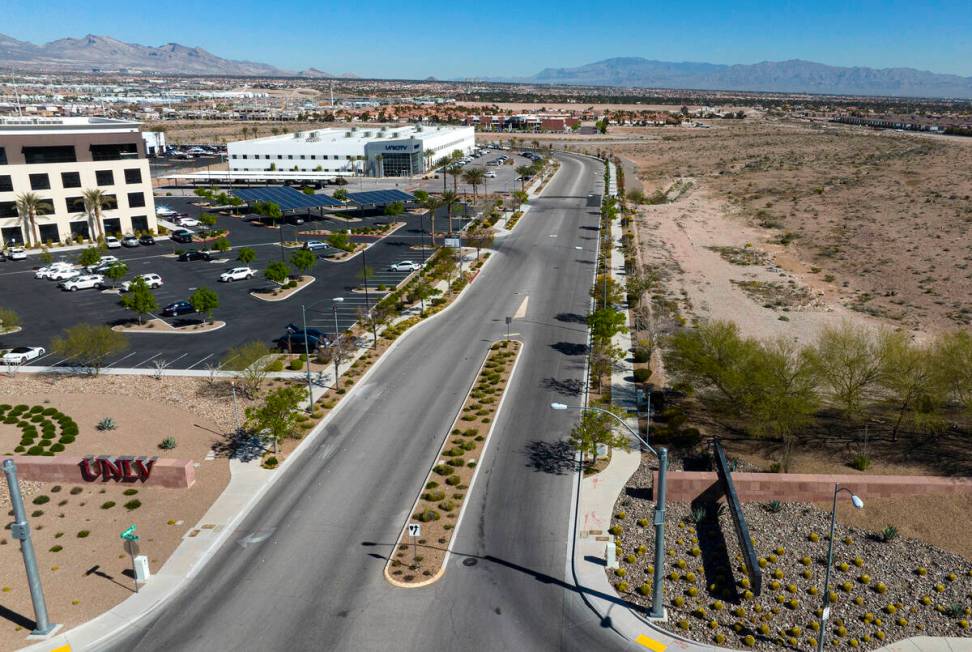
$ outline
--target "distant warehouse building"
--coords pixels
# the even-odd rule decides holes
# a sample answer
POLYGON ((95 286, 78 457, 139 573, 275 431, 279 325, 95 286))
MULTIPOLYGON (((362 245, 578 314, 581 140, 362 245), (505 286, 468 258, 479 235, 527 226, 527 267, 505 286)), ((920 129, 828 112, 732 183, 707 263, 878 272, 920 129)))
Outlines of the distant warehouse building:
POLYGON ((157 227, 149 166, 145 156, 145 146, 138 122, 94 117, 36 118, 0 118, 0 247, 21 244, 34 246, 95 239, 100 236, 154 231, 157 227), (32 195, 37 200, 32 224, 29 215, 21 215, 17 200, 32 195), (85 192, 100 189, 104 196, 100 211, 85 204, 85 192))
POLYGON ((423 173, 433 168, 436 161, 459 149, 464 155, 475 149, 475 131, 473 127, 429 126, 409 126, 395 127, 360 127, 320 129, 229 143, 227 147, 230 172, 292 171, 329 173, 339 176, 359 175, 383 177, 409 176, 423 173))

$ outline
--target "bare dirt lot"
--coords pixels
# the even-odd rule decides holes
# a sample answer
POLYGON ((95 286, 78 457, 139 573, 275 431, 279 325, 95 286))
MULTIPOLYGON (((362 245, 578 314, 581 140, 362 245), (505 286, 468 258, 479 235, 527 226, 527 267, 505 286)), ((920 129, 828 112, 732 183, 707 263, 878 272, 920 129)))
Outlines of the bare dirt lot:
MULTIPOLYGON (((58 484, 21 481, 51 620, 71 627, 94 617, 130 596, 134 589, 129 575, 130 562, 118 534, 132 523, 137 524, 142 554, 149 556, 151 570, 156 572, 229 482, 229 461, 222 457, 206 460, 207 455, 233 423, 230 402, 214 394, 205 380, 168 378, 163 382, 154 379, 117 376, 84 377, 72 376, 19 376, 0 380, 0 403, 36 405, 55 408, 76 421, 79 430, 76 441, 67 445, 64 455, 109 454, 154 455, 195 461, 196 482, 190 489, 167 489, 150 486, 112 483, 58 484), (95 427, 104 417, 113 417, 117 427, 103 432, 95 427), (176 448, 164 451, 158 448, 162 438, 175 437, 176 448)), ((5 530, 0 536, 0 650, 20 648, 32 623, 33 613, 18 542, 5 530)), ((17 426, 0 424, 0 452, 11 452, 21 436, 17 426)), ((0 506, 6 515, 10 508, 6 484, 0 481, 0 506)))
MULTIPOLYGON (((690 179, 692 187, 674 203, 645 208, 649 219, 642 222, 647 240, 664 245, 674 266, 704 266, 695 282, 725 295, 725 301, 705 305, 707 297, 692 297, 699 312, 729 318, 718 305, 736 313, 764 311, 758 299, 739 300, 741 289, 724 293, 725 284, 706 277, 718 252, 702 253, 700 247, 750 245, 769 252, 775 264, 765 268, 787 285, 791 280, 817 295, 818 309, 839 315, 848 310, 908 329, 936 331, 972 324, 972 274, 968 269, 972 256, 972 148, 969 142, 805 123, 788 123, 758 119, 722 122, 712 129, 673 128, 649 133, 645 144, 617 144, 611 149, 630 162, 647 195, 668 189, 679 179, 690 179)), ((740 281, 769 279, 748 277, 762 268, 737 266, 735 270, 722 272, 740 281)), ((612 136, 646 134, 646 129, 616 129, 612 136)), ((747 332, 753 321, 738 313, 734 317, 747 332)), ((748 334, 758 335, 782 329, 763 326, 748 334)), ((636 179, 628 177, 628 189, 637 187, 636 179)))

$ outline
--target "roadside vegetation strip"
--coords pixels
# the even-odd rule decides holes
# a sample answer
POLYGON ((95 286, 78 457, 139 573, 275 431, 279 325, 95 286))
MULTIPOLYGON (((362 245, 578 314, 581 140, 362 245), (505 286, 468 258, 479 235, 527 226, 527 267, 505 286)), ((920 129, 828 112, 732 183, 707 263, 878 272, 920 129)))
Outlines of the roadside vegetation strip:
POLYGON ((507 221, 505 227, 508 230, 512 230, 523 216, 525 212, 523 209, 515 210, 507 221))
POLYGON ((298 279, 291 279, 283 286, 274 288, 269 291, 261 289, 255 289, 250 291, 250 295, 255 298, 264 301, 271 302, 282 301, 289 298, 316 281, 315 277, 307 275, 303 275, 298 279))
POLYGON ((452 542, 478 471, 478 465, 483 456, 523 344, 516 340, 502 340, 492 345, 449 433, 445 438, 407 521, 385 568, 385 576, 393 585, 410 588, 427 585, 444 574, 452 542), (409 535, 409 524, 418 524, 422 530, 418 537, 409 535))
POLYGON ((112 330, 120 332, 167 334, 201 334, 210 332, 224 328, 227 322, 221 321, 208 322, 208 321, 192 323, 179 326, 175 326, 159 318, 148 320, 141 324, 136 322, 112 326, 112 330))

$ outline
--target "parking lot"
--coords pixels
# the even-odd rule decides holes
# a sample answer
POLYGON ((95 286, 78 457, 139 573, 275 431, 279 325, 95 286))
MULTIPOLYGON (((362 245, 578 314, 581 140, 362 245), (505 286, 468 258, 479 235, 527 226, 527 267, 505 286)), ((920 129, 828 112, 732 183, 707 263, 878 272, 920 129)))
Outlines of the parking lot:
MULTIPOLYGON (((223 329, 199 334, 128 333, 130 349, 108 361, 107 367, 150 368, 164 360, 171 368, 200 369, 220 360, 229 348, 255 339, 269 343, 282 335, 288 323, 300 324, 302 303, 307 306, 308 325, 333 334, 336 316, 338 329, 344 330, 356 321, 359 311, 376 298, 352 291, 363 284, 361 274, 365 265, 373 271, 368 286, 394 286, 409 274, 388 269, 391 264, 405 260, 423 262, 428 252, 411 248, 429 240, 429 218, 406 214, 392 218, 380 215, 352 223, 318 218, 300 225, 283 224, 283 240, 324 239, 318 236, 297 237, 296 231, 319 228, 333 230, 399 220, 407 225, 387 237, 351 236, 354 241, 370 243, 369 249, 344 263, 320 259, 309 272, 317 281, 285 301, 269 302, 251 296, 250 290, 274 285, 262 277, 262 270, 272 261, 288 258, 294 250, 280 248, 281 230, 263 227, 228 216, 218 215, 218 226, 228 230, 233 249, 218 261, 179 262, 174 255, 176 250, 203 247, 160 240, 155 246, 110 250, 129 267, 128 280, 137 274, 158 273, 165 283, 154 292, 160 309, 169 303, 186 299, 198 286, 216 290, 221 304, 213 316, 227 324, 223 329), (237 265, 236 252, 242 246, 252 247, 257 257, 250 265, 258 274, 249 280, 221 284, 217 279, 224 270, 237 265)), ((50 341, 67 327, 79 323, 121 323, 135 317, 119 305, 119 296, 92 289, 73 292, 61 291, 56 282, 34 278, 33 269, 41 265, 35 255, 24 261, 0 262, 0 293, 2 305, 19 313, 23 326, 22 332, 0 337, 0 348, 19 346, 45 346, 48 354, 30 364, 63 366, 71 364, 50 351, 50 341)), ((186 198, 160 197, 156 201, 193 216, 203 211, 186 198)), ((55 255, 55 259, 76 260, 78 251, 55 255)), ((435 226, 440 233, 445 225, 444 213, 435 226)))

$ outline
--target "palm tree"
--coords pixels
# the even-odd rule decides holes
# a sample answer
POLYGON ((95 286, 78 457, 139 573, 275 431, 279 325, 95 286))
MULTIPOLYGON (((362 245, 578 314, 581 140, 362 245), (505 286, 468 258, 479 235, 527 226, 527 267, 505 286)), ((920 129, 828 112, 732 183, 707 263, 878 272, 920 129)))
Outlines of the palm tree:
POLYGON ((454 191, 447 191, 442 194, 441 202, 447 206, 449 227, 450 235, 453 231, 452 214, 453 207, 458 202, 458 194, 454 191))
POLYGON ((434 196, 431 195, 425 200, 424 205, 429 211, 431 218, 431 244, 434 250, 435 244, 435 221, 437 209, 443 205, 444 200, 434 196))
POLYGON ((430 170, 435 153, 432 149, 429 149, 424 150, 425 166, 425 171, 427 174, 430 170))
POLYGON ((383 154, 379 154, 375 157, 376 161, 377 167, 376 173, 377 172, 376 176, 382 177, 384 176, 383 171, 383 154))
POLYGON ((476 197, 478 186, 484 182, 485 176, 485 171, 481 168, 472 168, 463 172, 463 180, 468 184, 472 186, 473 190, 474 198, 476 197))
POLYGON ((521 190, 525 190, 525 181, 527 176, 532 176, 533 170, 532 166, 525 165, 521 165, 516 168, 515 172, 519 175, 521 182, 521 190))
POLYGON ((452 165, 445 171, 449 174, 453 176, 453 192, 457 192, 457 188, 458 178, 463 175, 463 170, 461 166, 457 165, 452 165))
POLYGON ((102 238, 105 236, 102 212, 103 209, 112 207, 112 199, 99 188, 83 190, 83 199, 86 211, 89 217, 89 226, 94 225, 93 234, 94 238, 102 238))
POLYGON ((37 224, 37 215, 47 213, 49 204, 45 203, 36 193, 31 192, 27 192, 18 195, 16 199, 16 207, 24 224, 27 228, 28 239, 28 246, 40 244, 40 239, 39 228, 37 224))

